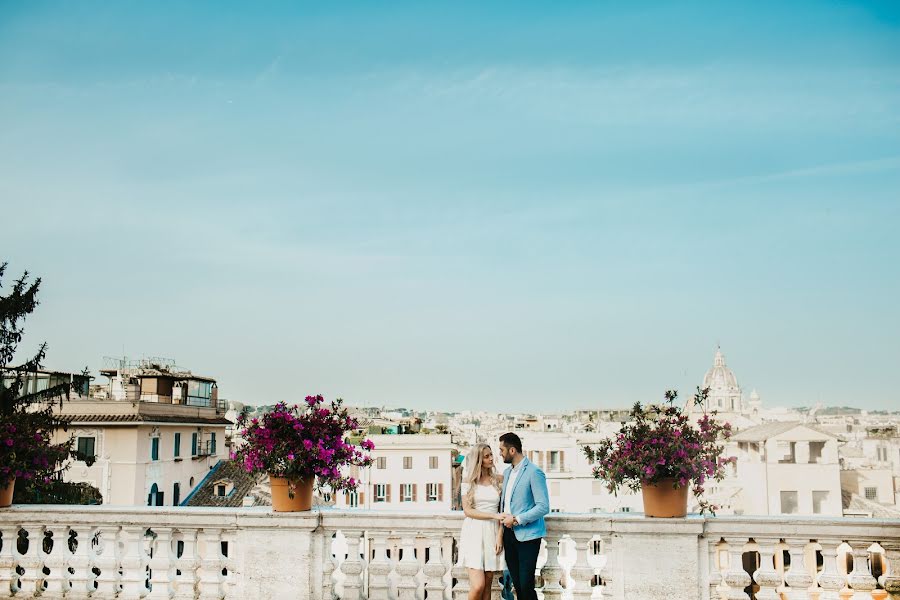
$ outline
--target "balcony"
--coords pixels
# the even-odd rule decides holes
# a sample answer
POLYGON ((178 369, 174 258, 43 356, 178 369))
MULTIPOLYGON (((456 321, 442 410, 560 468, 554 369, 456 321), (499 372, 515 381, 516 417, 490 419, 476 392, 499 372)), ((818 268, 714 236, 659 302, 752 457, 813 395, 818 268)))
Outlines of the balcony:
MULTIPOLYGON (((462 518, 461 513, 395 513, 329 510, 292 514, 272 514, 268 509, 18 506, 0 511, 0 597, 83 598, 332 599, 463 600, 468 594, 465 569, 454 566, 454 549, 462 518)), ((695 599, 823 600, 900 598, 900 520, 738 517, 655 520, 638 516, 554 514, 548 518, 548 537, 538 565, 540 591, 544 599, 688 600, 695 599)))

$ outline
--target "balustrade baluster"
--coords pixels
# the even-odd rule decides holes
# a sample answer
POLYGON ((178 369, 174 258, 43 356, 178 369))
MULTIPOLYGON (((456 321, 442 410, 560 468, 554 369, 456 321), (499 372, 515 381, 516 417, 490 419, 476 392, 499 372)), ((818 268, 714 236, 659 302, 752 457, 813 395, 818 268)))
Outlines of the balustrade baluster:
POLYGON ((389 600, 389 583, 388 576, 392 569, 392 564, 387 555, 387 540, 389 533, 374 533, 372 539, 372 545, 374 549, 374 556, 369 564, 368 569, 369 580, 368 595, 369 600, 389 600))
POLYGON ((588 531, 571 534, 572 541, 575 548, 576 557, 576 561, 570 572, 572 580, 571 591, 574 600, 589 600, 593 593, 592 581, 594 570, 591 566, 588 560, 591 545, 592 533, 588 531))
POLYGON ((452 596, 453 600, 466 600, 470 589, 469 584, 467 568, 461 564, 456 564, 452 570, 453 576, 457 582, 452 591, 452 596))
POLYGON ((145 528, 140 526, 127 526, 122 528, 121 539, 125 548, 121 558, 121 589, 125 598, 139 598, 147 593, 146 578, 147 557, 144 548, 145 528))
POLYGON ((400 577, 398 584, 398 600, 416 600, 416 594, 418 587, 418 583, 416 576, 421 568, 416 558, 414 549, 415 541, 413 534, 404 534, 401 539, 402 557, 397 563, 396 570, 400 577))
POLYGON ((152 555, 149 560, 150 574, 150 590, 147 597, 155 599, 169 599, 173 593, 172 584, 174 577, 174 554, 172 546, 172 531, 168 528, 163 527, 153 530, 156 534, 156 538, 152 543, 152 555))
MULTIPOLYGON (((70 588, 66 596, 67 600, 86 600, 94 590, 94 584, 95 576, 92 570, 95 552, 92 546, 93 532, 92 527, 85 525, 76 525, 70 529, 76 534, 71 543, 74 545, 74 550, 68 560, 68 566, 74 571, 69 576, 70 588)), ((67 539, 66 544, 68 550, 69 543, 67 539)))
POLYGON ((48 529, 46 533, 49 538, 50 551, 44 555, 44 563, 49 572, 44 578, 46 585, 43 586, 44 594, 50 597, 60 597, 69 591, 69 573, 68 569, 70 554, 68 543, 68 529, 64 526, 60 526, 55 531, 48 529))
POLYGON ((204 600, 220 600, 224 597, 222 584, 223 580, 222 571, 224 558, 221 548, 221 530, 212 528, 204 528, 199 536, 203 543, 198 572, 198 581, 199 599, 204 600))
POLYGON ((28 595, 35 595, 42 591, 41 584, 44 576, 42 572, 43 562, 41 556, 43 552, 41 548, 43 537, 43 529, 36 525, 30 525, 28 529, 20 529, 19 536, 27 540, 27 551, 23 554, 18 554, 17 563, 24 572, 19 578, 21 592, 28 595))
POLYGON ((545 600, 557 600, 562 597, 564 590, 560 583, 562 577, 563 569, 559 562, 559 540, 556 535, 548 536, 546 543, 547 559, 541 571, 541 577, 543 581, 542 593, 545 600))
POLYGON ((0 597, 5 594, 9 595, 18 592, 18 575, 16 572, 17 556, 16 549, 16 543, 18 531, 18 527, 13 525, 5 525, 0 528, 0 597))
POLYGON ((424 573, 427 578, 426 583, 426 591, 428 600, 442 600, 444 589, 444 583, 443 579, 446 572, 446 568, 443 562, 441 544, 443 535, 440 533, 435 533, 430 535, 428 539, 429 553, 428 559, 423 569, 424 573))
POLYGON ((823 569, 817 578, 817 582, 821 589, 819 596, 819 600, 840 600, 840 593, 845 585, 845 576, 840 573, 837 566, 838 547, 842 544, 841 540, 821 538, 817 541, 819 541, 823 558, 823 569))
POLYGON ((614 558, 612 548, 612 536, 604 533, 601 537, 601 559, 602 564, 599 575, 601 580, 600 587, 600 598, 613 598, 612 578, 614 558))
POLYGON ((777 590, 782 584, 783 580, 782 575, 776 570, 774 559, 776 547, 781 541, 777 538, 755 538, 759 546, 760 560, 759 568, 753 573, 753 579, 760 589, 756 594, 756 600, 781 600, 777 590))
POLYGON ((868 548, 872 543, 859 540, 853 540, 848 542, 852 549, 853 563, 853 568, 847 579, 849 586, 853 591, 852 600, 871 600, 871 591, 877 588, 877 582, 870 572, 869 567, 869 555, 868 548))
POLYGON ((708 542, 709 558, 708 573, 708 581, 710 600, 720 600, 723 596, 721 589, 724 581, 720 564, 721 551, 719 539, 714 540, 710 539, 708 542))
POLYGON ((335 596, 335 587, 334 574, 338 563, 334 554, 334 538, 335 532, 331 531, 325 531, 322 536, 323 578, 323 600, 334 600, 335 596))
POLYGON ((890 598, 900 598, 900 541, 896 540, 888 542, 880 542, 885 551, 884 572, 879 578, 879 582, 886 592, 890 593, 890 598))
POLYGON ((346 560, 345 559, 339 568, 345 577, 343 584, 343 592, 341 596, 342 600, 360 600, 363 598, 362 591, 362 574, 365 569, 366 562, 360 556, 360 547, 362 539, 362 531, 354 530, 343 530, 348 550, 348 554, 346 560))
POLYGON ((789 547, 789 554, 791 558, 791 562, 789 568, 785 573, 784 582, 788 586, 787 593, 788 600, 807 600, 809 597, 809 589, 816 582, 805 565, 805 553, 808 540, 797 538, 790 538, 785 540, 789 547))
POLYGON ((175 538, 176 556, 179 544, 181 548, 181 555, 176 557, 175 562, 176 574, 173 580, 174 593, 173 598, 177 600, 194 600, 197 594, 199 561, 197 543, 199 531, 195 528, 180 528, 175 538))
POLYGON ((743 549, 746 542, 745 538, 726 537, 725 540, 728 545, 729 564, 728 569, 723 578, 728 587, 726 598, 729 600, 749 600, 749 595, 743 590, 751 584, 751 578, 746 572, 743 567, 743 549))
POLYGON ((94 595, 103 598, 111 598, 118 594, 120 588, 118 538, 119 532, 119 526, 100 526, 99 531, 99 538, 100 548, 94 563, 100 572, 96 577, 97 586, 94 595))

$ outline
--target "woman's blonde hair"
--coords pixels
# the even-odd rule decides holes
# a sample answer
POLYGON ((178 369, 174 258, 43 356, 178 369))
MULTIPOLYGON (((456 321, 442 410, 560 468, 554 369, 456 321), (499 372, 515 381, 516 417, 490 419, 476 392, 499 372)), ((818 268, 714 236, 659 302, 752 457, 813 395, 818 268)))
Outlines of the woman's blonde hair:
MULTIPOLYGON (((474 492, 483 472, 482 461, 483 453, 485 449, 492 449, 489 445, 484 443, 480 443, 475 445, 468 455, 465 462, 467 469, 464 483, 468 484, 468 488, 466 492, 466 497, 470 506, 474 506, 474 492)), ((492 483, 497 491, 501 492, 500 480, 495 467, 492 467, 490 475, 492 483)))

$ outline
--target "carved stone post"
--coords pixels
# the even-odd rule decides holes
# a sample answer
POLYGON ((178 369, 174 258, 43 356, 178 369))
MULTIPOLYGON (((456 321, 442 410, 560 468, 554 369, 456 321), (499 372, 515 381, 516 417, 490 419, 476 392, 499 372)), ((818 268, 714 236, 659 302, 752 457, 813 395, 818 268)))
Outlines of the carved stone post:
POLYGON ((841 540, 829 539, 821 538, 819 541, 823 558, 823 569, 817 578, 818 584, 822 590, 820 593, 819 600, 840 600, 840 591, 844 588, 845 582, 845 577, 838 571, 837 564, 837 548, 842 544, 841 540))
POLYGON ((593 594, 592 580, 594 572, 588 561, 588 554, 590 551, 592 533, 588 531, 572 534, 572 540, 575 547, 576 557, 576 561, 571 570, 571 576, 573 581, 572 592, 573 599, 578 600, 589 600, 593 594))
POLYGON ((401 539, 402 553, 402 559, 398 561, 396 569, 400 577, 398 584, 398 596, 399 600, 416 600, 416 595, 418 584, 416 580, 416 576, 420 570, 420 566, 415 556, 415 539, 413 534, 404 534, 401 539))
POLYGON ((144 548, 144 537, 146 529, 141 526, 127 526, 122 528, 121 537, 124 547, 124 552, 121 558, 121 587, 123 596, 129 598, 139 598, 147 593, 146 578, 147 557, 144 548))
POLYGON ((43 552, 42 548, 43 536, 43 528, 31 524, 29 529, 20 529, 19 535, 29 541, 25 554, 18 554, 18 564, 25 572, 19 577, 21 592, 28 595, 37 595, 41 590, 44 576, 42 570, 44 565, 42 560, 43 552))
POLYGON ((438 533, 430 535, 428 540, 429 546, 429 557, 424 567, 424 573, 427 577, 426 590, 430 599, 438 599, 442 598, 444 590, 444 583, 443 579, 446 572, 446 568, 443 562, 441 548, 442 534, 438 533))
POLYGON ((61 526, 55 531, 47 529, 46 534, 49 538, 51 549, 48 555, 41 550, 46 568, 51 572, 45 576, 46 587, 42 593, 50 597, 62 597, 69 589, 69 560, 71 553, 68 546, 68 530, 65 526, 61 526))
POLYGON ((469 589, 468 570, 463 564, 456 564, 452 570, 453 576, 456 580, 457 584, 453 587, 452 596, 453 600, 467 600, 470 587, 469 589))
POLYGON ((106 525, 99 528, 100 551, 94 562, 100 573, 96 577, 97 588, 93 595, 99 597, 114 597, 118 594, 120 587, 118 555, 118 543, 119 527, 106 525))
POLYGON ((389 596, 389 583, 388 576, 392 569, 392 565, 387 556, 387 533, 374 533, 373 538, 374 556, 368 566, 369 580, 369 592, 368 596, 369 600, 388 600, 389 596))
POLYGON ((564 590, 560 584, 563 569, 559 562, 559 540, 555 534, 551 538, 548 534, 546 545, 547 555, 547 559, 541 573, 544 584, 542 588, 543 595, 545 600, 557 600, 561 598, 564 590))
POLYGON ((787 591, 789 600, 807 600, 809 588, 814 584, 814 579, 805 566, 805 548, 808 540, 796 538, 791 538, 785 540, 789 547, 789 552, 791 559, 791 563, 788 570, 785 574, 784 581, 790 587, 787 591))
POLYGON ((2 525, 0 528, 0 541, 2 541, 2 547, 0 547, 0 597, 5 596, 10 596, 19 591, 18 584, 18 575, 15 570, 17 562, 17 554, 15 550, 18 533, 18 527, 13 525, 2 525))
POLYGON ((757 600, 780 600, 780 597, 776 590, 781 586, 783 581, 781 575, 775 568, 774 558, 776 545, 781 541, 776 538, 755 538, 759 546, 760 558, 760 566, 753 575, 754 581, 760 586, 760 590, 756 595, 757 600))
POLYGON ((847 576, 848 583, 853 592, 852 600, 871 600, 871 591, 877 588, 877 582, 870 572, 868 564, 869 555, 867 547, 872 543, 859 540, 847 541, 852 548, 853 562, 853 571, 847 576))
POLYGON ((176 548, 181 547, 181 555, 175 559, 176 574, 174 581, 174 598, 178 600, 194 600, 197 593, 198 576, 197 571, 199 564, 197 545, 198 529, 185 527, 180 529, 175 543, 176 548))
POLYGON ((149 561, 150 571, 150 591, 147 598, 160 599, 168 599, 173 595, 172 582, 174 575, 174 566, 172 546, 172 533, 169 528, 163 527, 155 530, 156 538, 153 544, 152 556, 149 561))
POLYGON ((743 570, 743 548, 746 542, 745 538, 738 538, 731 537, 725 538, 728 545, 729 559, 729 566, 728 570, 724 576, 724 580, 728 587, 727 596, 728 600, 749 600, 749 595, 743 590, 751 584, 751 577, 743 570))
POLYGON ((709 558, 709 564, 708 568, 709 574, 708 581, 710 600, 720 600, 721 596, 720 587, 723 581, 723 578, 719 560, 721 555, 719 544, 719 540, 708 540, 709 558))
POLYGON ((879 579, 879 582, 892 599, 900 598, 900 541, 894 540, 890 542, 882 542, 881 545, 885 551, 885 570, 879 579))
POLYGON ((93 559, 96 554, 92 546, 93 532, 92 527, 85 525, 78 525, 72 528, 75 533, 74 543, 76 548, 69 560, 69 566, 74 571, 70 576, 70 588, 66 596, 67 600, 86 600, 94 590, 94 584, 95 576, 92 570, 93 566, 93 559))
POLYGON ((344 533, 348 551, 347 559, 342 564, 340 568, 341 572, 345 575, 345 580, 343 586, 343 591, 342 600, 360 600, 363 598, 362 589, 362 574, 365 569, 365 563, 360 557, 360 545, 362 541, 362 532, 355 530, 345 530, 344 533))
POLYGON ((204 528, 200 536, 203 542, 202 555, 199 562, 198 579, 199 599, 204 600, 220 600, 224 597, 222 586, 223 555, 221 549, 221 543, 220 530, 211 528, 204 528))

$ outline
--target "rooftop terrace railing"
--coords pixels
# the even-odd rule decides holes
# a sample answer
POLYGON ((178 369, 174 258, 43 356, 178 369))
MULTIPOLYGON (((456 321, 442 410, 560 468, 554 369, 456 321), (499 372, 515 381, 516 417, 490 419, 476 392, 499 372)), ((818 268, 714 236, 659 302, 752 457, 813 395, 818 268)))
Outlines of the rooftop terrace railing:
MULTIPOLYGON (((267 599, 358 600, 461 600, 469 594, 465 568, 456 565, 456 547, 463 516, 457 512, 405 513, 329 509, 306 513, 274 514, 267 508, 218 509, 90 506, 16 506, 0 511, 0 597, 85 598, 267 599)), ((819 600, 900 598, 900 520, 743 517, 648 519, 638 515, 556 514, 547 517, 548 532, 538 565, 538 586, 543 599, 690 600, 819 600)), ((495 581, 494 598, 500 598, 500 587, 495 581)))

